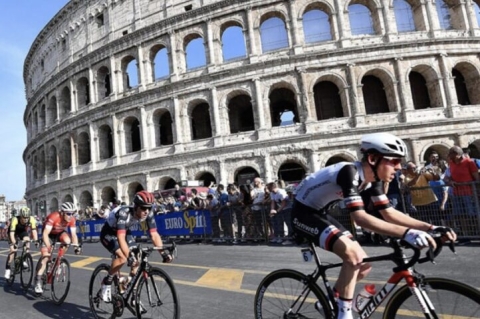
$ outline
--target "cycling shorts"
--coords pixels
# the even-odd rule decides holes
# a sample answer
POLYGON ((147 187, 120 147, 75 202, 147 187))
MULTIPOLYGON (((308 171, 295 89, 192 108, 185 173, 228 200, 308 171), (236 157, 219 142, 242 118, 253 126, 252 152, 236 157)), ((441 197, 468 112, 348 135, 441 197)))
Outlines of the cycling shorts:
MULTIPOLYGON (((70 235, 65 231, 64 231, 57 234, 51 234, 51 232, 48 236, 48 238, 50 245, 55 245, 56 242, 67 243, 67 239, 68 237, 68 242, 70 242, 70 235)), ((48 253, 47 246, 45 242, 43 242, 42 245, 41 249, 42 255, 48 253)))
MULTIPOLYGON (((22 240, 26 237, 30 238, 29 234, 27 230, 23 230, 21 231, 15 231, 14 233, 14 237, 18 242, 18 240, 22 240)), ((12 243, 10 239, 10 237, 8 234, 7 239, 10 246, 12 243)))
POLYGON ((293 206, 291 215, 293 231, 297 237, 304 238, 325 250, 332 251, 335 243, 341 236, 346 236, 354 241, 352 234, 347 230, 334 218, 323 211, 320 211, 305 205, 295 200, 293 206))
MULTIPOLYGON (((116 233, 116 231, 111 228, 106 222, 102 228, 100 235, 100 241, 105 248, 113 255, 115 255, 115 253, 120 247, 116 233)), ((137 245, 129 230, 127 230, 126 237, 126 241, 128 246, 131 247, 137 246, 137 245)))

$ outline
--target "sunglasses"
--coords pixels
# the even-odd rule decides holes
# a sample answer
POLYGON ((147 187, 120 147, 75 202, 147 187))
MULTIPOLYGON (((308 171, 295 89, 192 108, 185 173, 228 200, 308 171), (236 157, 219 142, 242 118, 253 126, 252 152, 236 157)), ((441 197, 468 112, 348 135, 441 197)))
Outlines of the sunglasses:
POLYGON ((139 208, 144 211, 149 210, 151 207, 140 206, 139 208))
POLYGON ((402 159, 397 157, 393 157, 383 156, 383 160, 384 159, 390 163, 394 166, 398 165, 402 163, 402 159))
POLYGON ((72 212, 65 212, 65 215, 70 216, 74 215, 76 213, 72 212))

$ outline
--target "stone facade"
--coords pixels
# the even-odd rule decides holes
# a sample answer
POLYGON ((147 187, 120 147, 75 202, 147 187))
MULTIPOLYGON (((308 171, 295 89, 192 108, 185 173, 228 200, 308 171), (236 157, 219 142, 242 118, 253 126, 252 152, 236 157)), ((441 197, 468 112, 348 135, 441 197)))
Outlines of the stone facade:
POLYGON ((117 198, 127 202, 138 189, 158 190, 170 186, 173 181, 214 178, 218 184, 239 181, 240 175, 254 172, 268 181, 276 179, 288 170, 302 174, 314 171, 333 162, 358 159, 358 141, 364 133, 387 131, 404 138, 410 150, 410 158, 418 163, 424 162, 429 151, 436 150, 442 155, 454 144, 475 149, 479 146, 480 80, 478 4, 470 0, 444 2, 451 26, 443 28, 434 1, 408 0, 413 30, 406 32, 398 29, 398 1, 229 0, 152 1, 148 0, 71 0, 43 29, 33 43, 24 64, 24 77, 28 104, 24 116, 28 139, 23 158, 27 169, 27 199, 30 207, 35 207, 38 201, 47 201, 47 211, 57 208, 62 201, 74 201, 80 207, 99 205, 117 198), (225 60, 222 34, 231 27, 240 28, 245 44, 245 56, 225 60), (307 13, 328 16, 328 40, 314 41, 307 37, 307 13), (270 40, 261 35, 266 22, 279 22, 287 43, 282 48, 270 49, 264 44, 270 40), (194 39, 202 39, 206 65, 189 69, 186 54, 188 44, 194 39), (371 31, 360 35, 351 22, 352 4, 369 11, 371 31), (155 59, 160 52, 166 52, 168 59, 168 76, 155 77, 155 59), (130 86, 127 67, 132 61, 137 66, 138 85, 130 86), (282 125, 279 116, 288 111, 294 115, 293 125, 282 125))

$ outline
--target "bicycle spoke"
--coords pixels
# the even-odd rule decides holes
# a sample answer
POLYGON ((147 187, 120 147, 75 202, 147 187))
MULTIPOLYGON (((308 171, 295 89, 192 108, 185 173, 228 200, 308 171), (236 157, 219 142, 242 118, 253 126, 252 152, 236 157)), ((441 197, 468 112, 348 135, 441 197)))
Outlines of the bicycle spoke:
POLYGON ((137 294, 137 298, 140 302, 140 304, 137 308, 142 312, 142 318, 179 318, 179 306, 175 289, 173 283, 166 273, 159 269, 152 268, 147 279, 143 278, 140 283, 137 294))
MULTIPOLYGON (((89 296, 90 308, 95 318, 116 318, 114 310, 115 307, 113 302, 104 302, 101 296, 102 287, 102 283, 103 279, 107 276, 109 267, 109 266, 104 264, 97 267, 94 272, 90 281, 89 290, 89 296)), ((116 286, 112 283, 112 296, 117 296, 116 286)), ((120 302, 120 300, 117 301, 120 302)), ((120 306, 123 307, 123 305, 120 306)))
POLYGON ((31 255, 28 253, 26 253, 23 258, 23 261, 21 265, 21 271, 20 276, 22 288, 26 290, 30 287, 33 279, 34 270, 33 267, 33 261, 31 255))
POLYGON ((52 282, 51 286, 52 290, 52 298, 55 303, 60 304, 64 301, 67 296, 69 290, 70 284, 70 269, 68 261, 66 259, 62 259, 58 265, 54 270, 52 282))

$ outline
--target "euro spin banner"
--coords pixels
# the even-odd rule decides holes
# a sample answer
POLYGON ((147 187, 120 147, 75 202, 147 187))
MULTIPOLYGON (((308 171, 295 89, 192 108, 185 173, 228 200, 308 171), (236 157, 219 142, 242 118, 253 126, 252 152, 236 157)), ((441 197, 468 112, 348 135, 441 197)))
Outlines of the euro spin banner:
MULTIPOLYGON (((188 210, 190 211, 178 212, 174 212, 155 216, 158 233, 163 236, 179 236, 202 235, 208 235, 212 234, 210 211, 206 210, 188 210)), ((101 220, 77 221, 77 233, 79 237, 98 237, 105 221, 102 218, 101 220)), ((145 221, 136 226, 136 229, 131 230, 132 236, 149 236, 145 221)))

